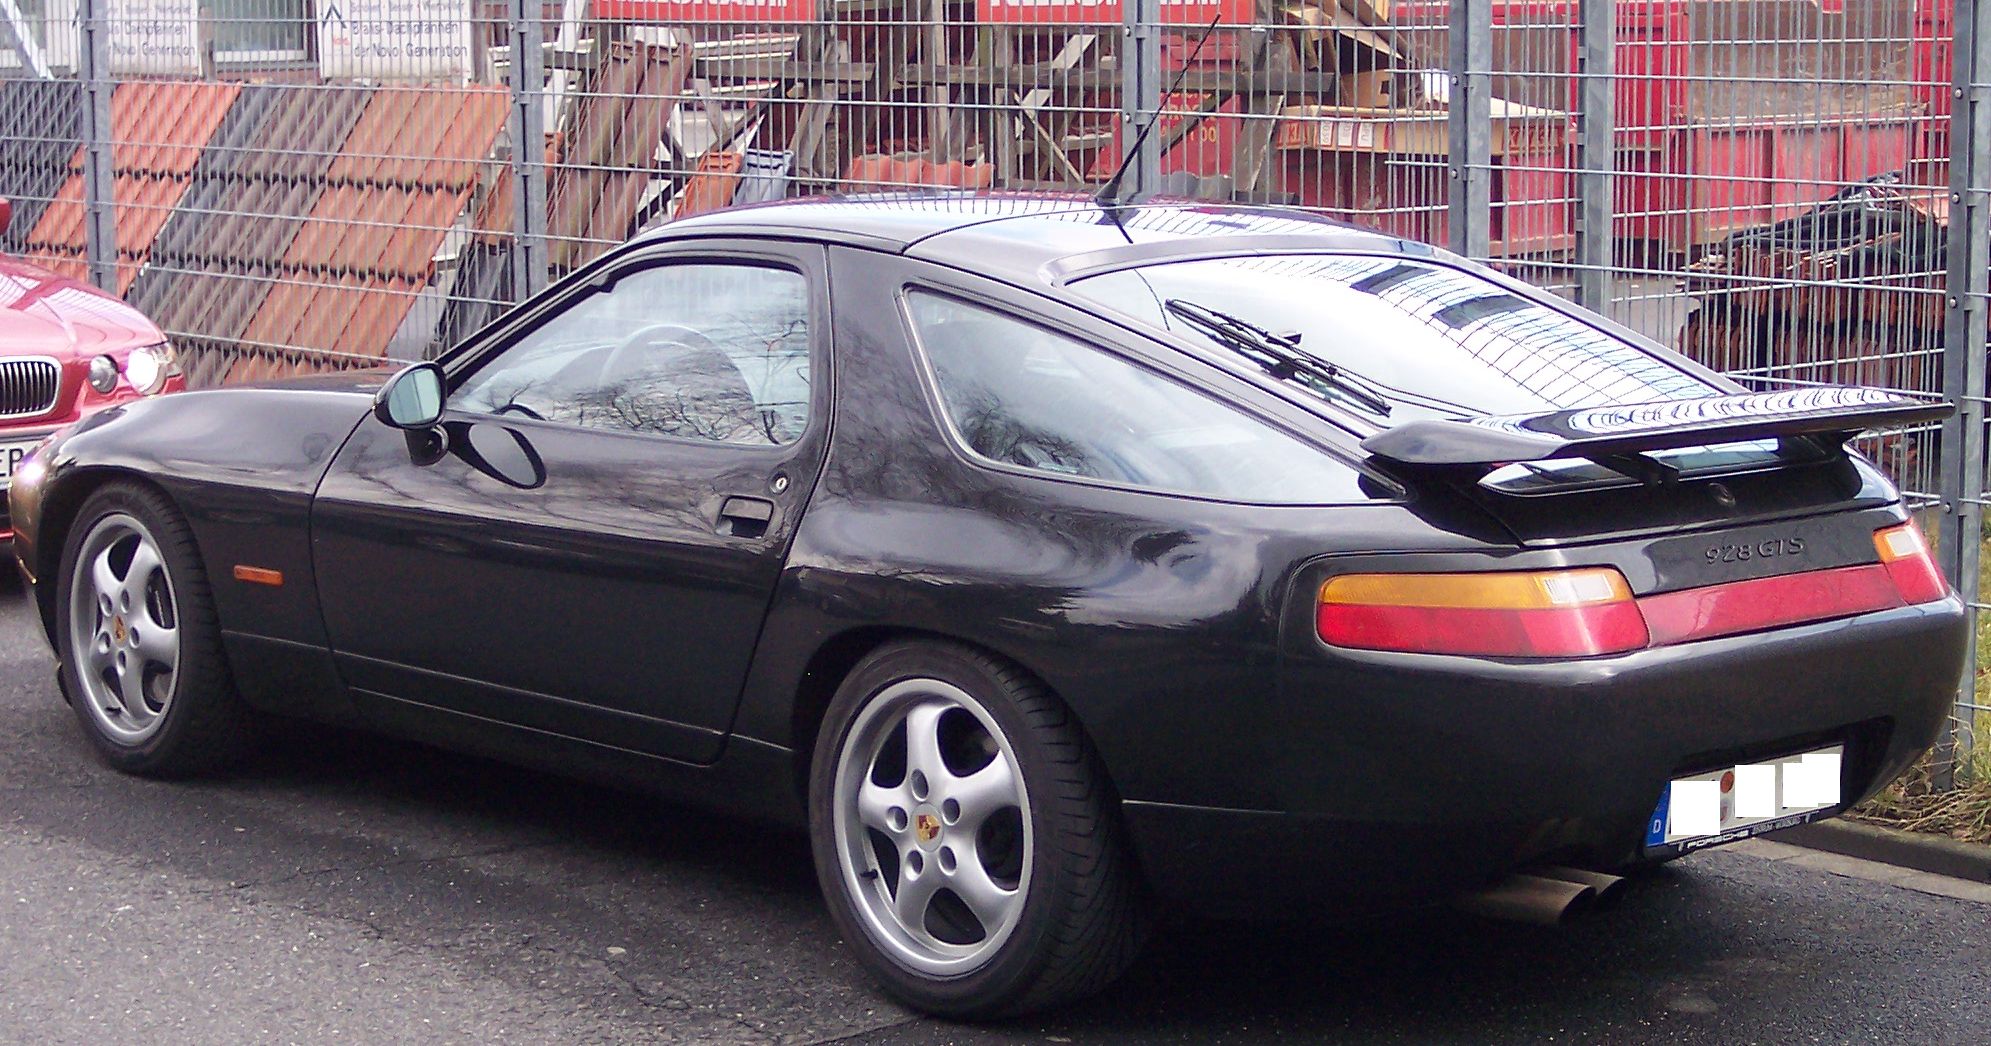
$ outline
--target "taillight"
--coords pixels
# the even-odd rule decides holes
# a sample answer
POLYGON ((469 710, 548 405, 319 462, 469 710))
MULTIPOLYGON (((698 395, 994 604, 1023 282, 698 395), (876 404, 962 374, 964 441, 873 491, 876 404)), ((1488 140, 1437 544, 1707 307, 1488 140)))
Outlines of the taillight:
POLYGON ((1866 564, 1770 576, 1645 596, 1637 600, 1655 646, 1706 639, 1901 607, 1905 601, 1882 564, 1866 564))
POLYGON ((1319 593, 1317 632, 1322 641, 1345 648, 1487 656, 1556 657, 1603 655, 1826 620, 1944 599, 1951 593, 1915 524, 1906 522, 1877 531, 1873 536, 1880 562, 1761 577, 1637 597, 1617 569, 1598 567, 1522 572, 1349 574, 1327 579, 1319 593))
POLYGON ((1915 604, 1935 601, 1948 596, 1949 589, 1934 561, 1919 529, 1914 523, 1909 522, 1879 530, 1874 535, 1874 541, 1880 560, 1905 602, 1915 604))
POLYGON ((1330 578, 1320 590, 1317 623, 1319 638, 1338 647, 1491 656, 1558 657, 1610 654, 1645 647, 1649 634, 1627 582, 1618 571, 1606 567, 1527 572, 1354 574, 1330 578))

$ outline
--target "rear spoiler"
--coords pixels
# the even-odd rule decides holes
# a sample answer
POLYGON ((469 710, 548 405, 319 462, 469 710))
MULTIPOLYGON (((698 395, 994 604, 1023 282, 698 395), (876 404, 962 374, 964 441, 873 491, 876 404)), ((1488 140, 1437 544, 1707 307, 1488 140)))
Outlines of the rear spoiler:
POLYGON ((1493 465, 1560 458, 1610 459, 1658 450, 1802 435, 1828 435, 1839 441, 1864 430, 1938 421, 1953 413, 1953 405, 1876 389, 1845 387, 1809 387, 1778 392, 1716 396, 1631 405, 1573 409, 1538 415, 1489 416, 1462 420, 1424 420, 1409 422, 1365 439, 1360 446, 1372 455, 1400 465, 1438 468, 1493 465))

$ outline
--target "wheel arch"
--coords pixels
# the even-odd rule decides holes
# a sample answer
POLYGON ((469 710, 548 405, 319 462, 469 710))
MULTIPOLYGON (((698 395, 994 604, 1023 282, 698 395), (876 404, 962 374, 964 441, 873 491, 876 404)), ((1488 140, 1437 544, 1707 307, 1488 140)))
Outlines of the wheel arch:
MULTIPOLYGON (((1081 716, 1056 686, 1026 661, 987 644, 953 634, 908 626, 864 625, 839 632, 820 643, 807 662, 795 690, 790 716, 791 782, 799 801, 806 807, 810 766, 827 709, 841 684, 864 659, 888 644, 903 641, 920 641, 957 646, 1003 661, 1043 688, 1066 707, 1097 760, 1099 751, 1081 716)), ((1109 768, 1107 786, 1112 786, 1109 768)))
POLYGON ((47 493, 41 507, 34 552, 33 573, 38 582, 35 587, 38 608, 45 635, 53 646, 58 580, 62 556, 79 510, 92 494, 113 483, 126 482, 154 491, 185 517, 185 509, 167 488, 138 470, 114 465, 92 465, 78 468, 66 474, 47 493))

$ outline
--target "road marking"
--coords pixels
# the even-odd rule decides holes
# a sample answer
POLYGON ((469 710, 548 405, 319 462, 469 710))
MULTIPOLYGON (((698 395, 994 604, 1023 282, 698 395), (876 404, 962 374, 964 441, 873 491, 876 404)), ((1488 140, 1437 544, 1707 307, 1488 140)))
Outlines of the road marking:
POLYGON ((1919 892, 1991 905, 1991 884, 1975 882, 1762 839, 1746 839, 1722 848, 1728 851, 1831 874, 1883 883, 1919 892))

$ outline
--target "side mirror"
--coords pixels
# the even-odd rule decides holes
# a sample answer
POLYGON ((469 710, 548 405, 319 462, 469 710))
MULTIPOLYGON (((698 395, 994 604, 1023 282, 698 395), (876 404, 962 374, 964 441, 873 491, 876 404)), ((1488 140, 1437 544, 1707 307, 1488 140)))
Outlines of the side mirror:
POLYGON ((374 415, 382 422, 393 427, 413 432, 432 430, 440 420, 444 395, 444 371, 434 361, 412 364, 394 375, 381 389, 375 398, 374 415))

